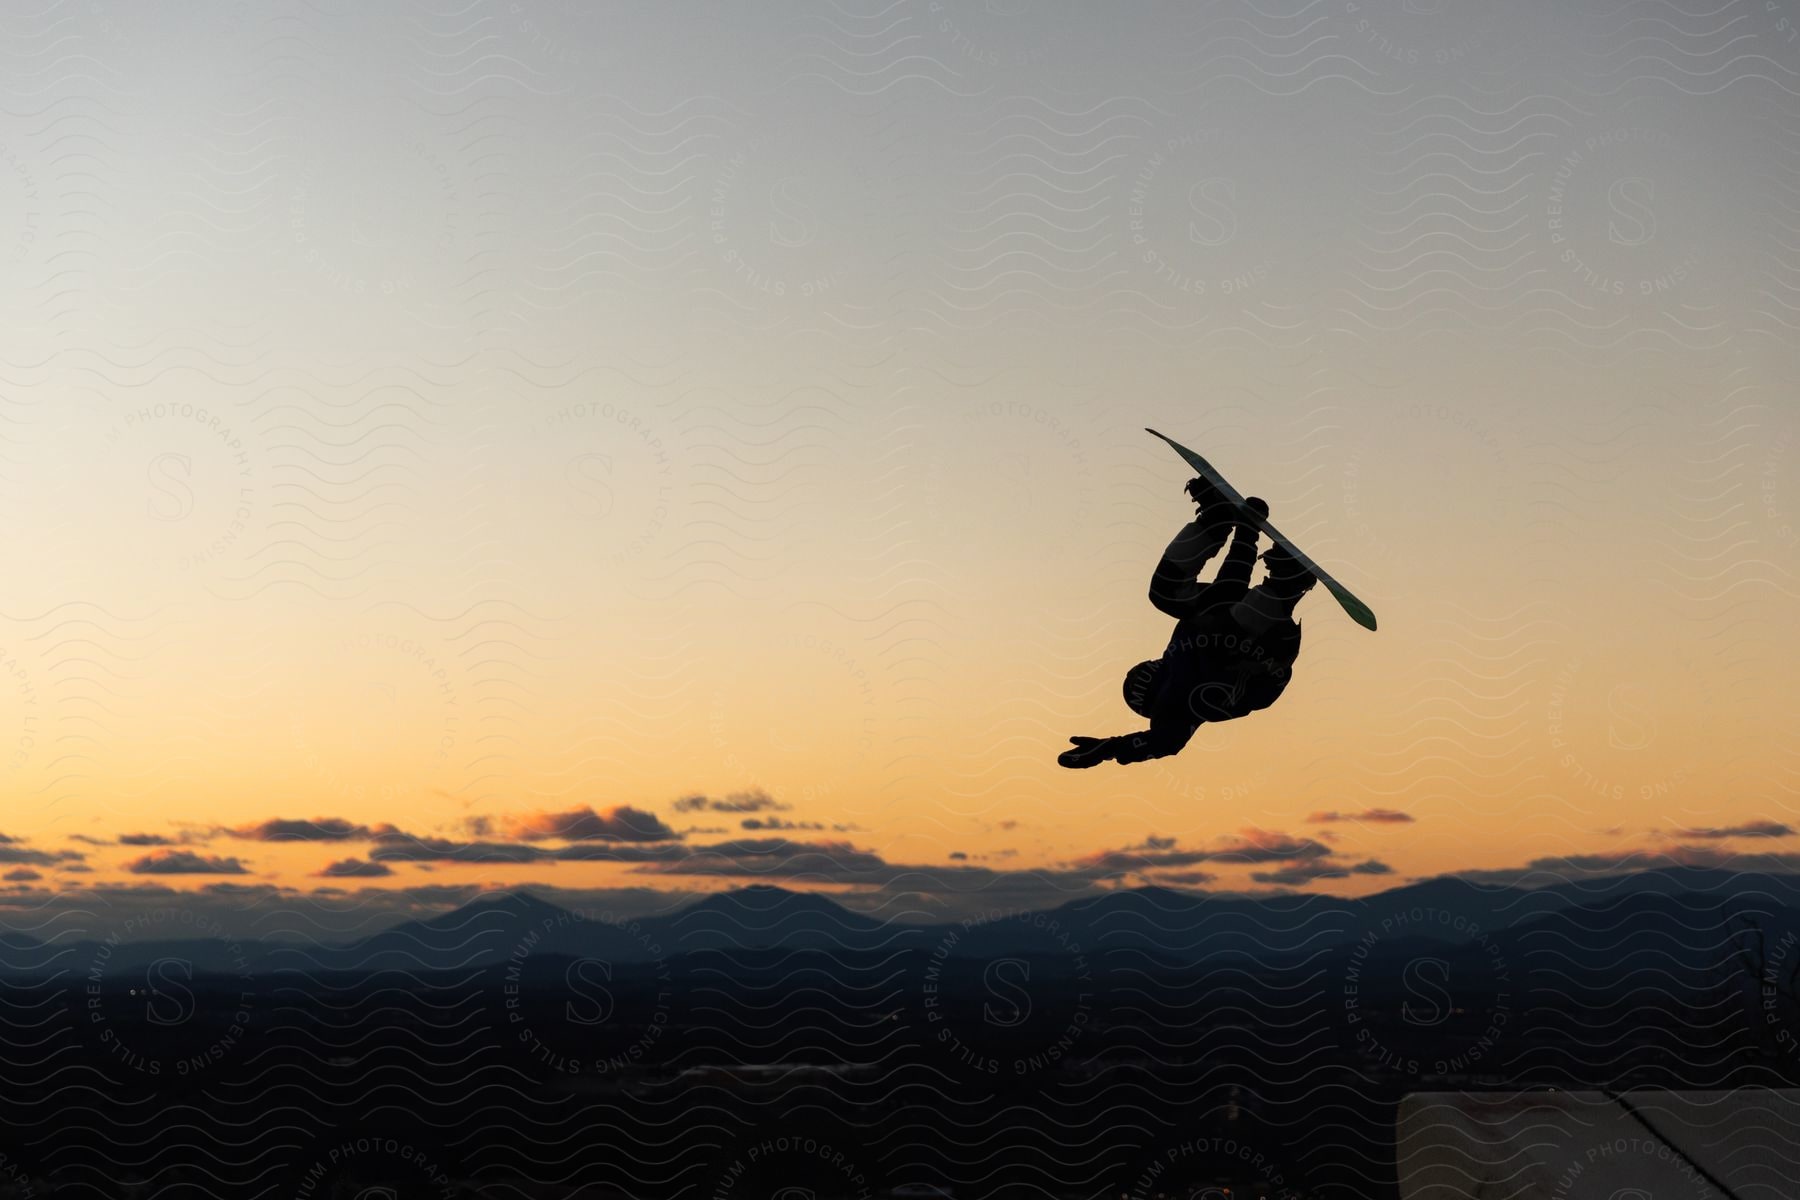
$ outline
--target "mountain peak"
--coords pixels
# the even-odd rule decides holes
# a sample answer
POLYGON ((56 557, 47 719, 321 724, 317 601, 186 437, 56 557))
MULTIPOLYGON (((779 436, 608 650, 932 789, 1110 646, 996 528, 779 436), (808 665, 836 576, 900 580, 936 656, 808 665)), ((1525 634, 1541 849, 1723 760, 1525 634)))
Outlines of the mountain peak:
POLYGON ((481 892, 468 903, 474 905, 480 904, 503 905, 525 909, 560 908, 545 900, 529 889, 481 892))
POLYGON ((429 925, 458 924, 472 918, 482 918, 495 913, 510 921, 533 921, 568 915, 568 910, 547 901, 528 890, 519 890, 482 892, 457 909, 430 920, 429 925))
POLYGON ((842 912, 847 911, 832 898, 816 892, 792 890, 769 884, 753 884, 740 888, 711 894, 690 907, 689 911, 700 909, 769 912, 777 910, 791 912, 842 912))

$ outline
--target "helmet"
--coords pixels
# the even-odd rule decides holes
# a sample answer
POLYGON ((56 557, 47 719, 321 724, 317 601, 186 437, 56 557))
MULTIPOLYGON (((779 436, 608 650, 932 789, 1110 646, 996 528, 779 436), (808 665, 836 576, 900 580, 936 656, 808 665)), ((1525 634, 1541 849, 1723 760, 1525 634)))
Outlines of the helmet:
POLYGON ((1127 672, 1123 681, 1123 692, 1126 705, 1137 715, 1148 718, 1152 715, 1151 705, 1162 666, 1160 660, 1148 660, 1135 665, 1127 672))

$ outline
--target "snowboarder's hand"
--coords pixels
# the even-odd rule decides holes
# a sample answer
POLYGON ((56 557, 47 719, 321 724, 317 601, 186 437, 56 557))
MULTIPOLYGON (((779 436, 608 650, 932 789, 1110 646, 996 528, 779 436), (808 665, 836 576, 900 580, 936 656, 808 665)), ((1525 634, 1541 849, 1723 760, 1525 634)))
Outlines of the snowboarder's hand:
POLYGON ((1095 766, 1111 757, 1110 748, 1105 745, 1106 739, 1081 736, 1072 736, 1070 740, 1074 747, 1058 756, 1058 764, 1064 767, 1079 769, 1095 766))

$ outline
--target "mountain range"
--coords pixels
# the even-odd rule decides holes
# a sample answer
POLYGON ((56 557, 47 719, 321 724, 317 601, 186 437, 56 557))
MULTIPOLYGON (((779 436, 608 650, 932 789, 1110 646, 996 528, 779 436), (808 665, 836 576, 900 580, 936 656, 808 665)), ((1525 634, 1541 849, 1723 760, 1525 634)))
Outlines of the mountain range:
POLYGON ((578 957, 646 964, 707 952, 774 951, 855 954, 919 951, 954 957, 1103 955, 1131 950, 1171 964, 1253 958, 1259 962, 1362 945, 1387 949, 1425 944, 1496 945, 1550 932, 1581 945, 1596 931, 1614 940, 1638 936, 1683 942, 1715 954, 1721 937, 1756 924, 1770 940, 1800 929, 1800 876, 1750 874, 1698 868, 1668 868, 1537 888, 1484 885, 1446 876, 1355 899, 1313 894, 1230 896, 1155 887, 1120 889, 1037 911, 999 910, 990 918, 938 922, 880 919, 845 907, 825 895, 760 885, 713 895, 672 913, 622 921, 556 907, 527 891, 488 894, 450 912, 398 924, 361 939, 339 944, 194 938, 116 942, 40 939, 19 932, 0 933, 0 974, 31 975, 80 970, 99 959, 112 970, 141 968, 163 959, 181 960, 197 973, 260 975, 284 971, 464 970, 578 957))

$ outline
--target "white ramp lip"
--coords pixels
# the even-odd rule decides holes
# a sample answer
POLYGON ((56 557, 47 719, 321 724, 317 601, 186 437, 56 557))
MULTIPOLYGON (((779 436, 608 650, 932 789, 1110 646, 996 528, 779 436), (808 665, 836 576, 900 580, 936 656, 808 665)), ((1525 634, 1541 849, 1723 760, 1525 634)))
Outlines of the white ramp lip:
POLYGON ((1487 1200, 1720 1200, 1754 1197, 1800 1197, 1800 1089, 1747 1088, 1730 1090, 1672 1090, 1666 1089, 1412 1093, 1401 1099, 1397 1115, 1396 1166, 1401 1200, 1458 1200, 1475 1195, 1487 1200))

